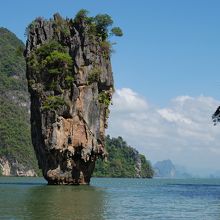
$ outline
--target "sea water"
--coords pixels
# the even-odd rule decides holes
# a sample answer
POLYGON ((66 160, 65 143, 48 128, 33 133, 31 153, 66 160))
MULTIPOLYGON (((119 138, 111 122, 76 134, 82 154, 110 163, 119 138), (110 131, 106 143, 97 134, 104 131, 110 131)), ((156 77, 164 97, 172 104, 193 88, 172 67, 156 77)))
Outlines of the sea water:
POLYGON ((66 220, 70 219, 77 220, 99 220, 110 219, 114 220, 121 219, 131 220, 136 219, 152 219, 177 220, 181 219, 204 220, 220 220, 220 179, 148 179, 92 178, 90 186, 48 186, 43 178, 7 177, 0 177, 0 220, 8 219, 12 220, 21 219, 44 219, 48 220, 52 219, 66 220))

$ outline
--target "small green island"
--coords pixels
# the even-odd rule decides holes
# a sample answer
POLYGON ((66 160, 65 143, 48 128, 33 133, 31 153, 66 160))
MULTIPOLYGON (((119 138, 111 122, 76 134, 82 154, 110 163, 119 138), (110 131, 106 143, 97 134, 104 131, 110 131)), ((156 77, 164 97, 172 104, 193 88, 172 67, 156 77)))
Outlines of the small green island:
POLYGON ((147 160, 145 156, 141 154, 135 149, 130 146, 124 141, 122 137, 115 138, 111 138, 108 134, 105 140, 105 144, 106 150, 108 154, 107 159, 106 161, 102 161, 98 160, 94 171, 93 176, 98 177, 117 177, 124 178, 122 177, 133 178, 152 178, 154 174, 153 168, 152 167, 150 161, 147 160))

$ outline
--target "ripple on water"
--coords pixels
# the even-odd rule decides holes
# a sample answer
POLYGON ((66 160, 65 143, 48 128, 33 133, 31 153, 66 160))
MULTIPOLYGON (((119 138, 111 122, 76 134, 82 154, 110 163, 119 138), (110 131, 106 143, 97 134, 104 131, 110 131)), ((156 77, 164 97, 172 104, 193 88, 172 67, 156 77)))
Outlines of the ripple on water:
POLYGON ((220 180, 200 179, 176 180, 155 179, 151 180, 145 179, 141 179, 93 178, 90 186, 48 186, 42 178, 0 178, 0 219, 81 219, 94 219, 98 220, 107 219, 173 219, 202 219, 206 220, 213 219, 220 219, 220 180))

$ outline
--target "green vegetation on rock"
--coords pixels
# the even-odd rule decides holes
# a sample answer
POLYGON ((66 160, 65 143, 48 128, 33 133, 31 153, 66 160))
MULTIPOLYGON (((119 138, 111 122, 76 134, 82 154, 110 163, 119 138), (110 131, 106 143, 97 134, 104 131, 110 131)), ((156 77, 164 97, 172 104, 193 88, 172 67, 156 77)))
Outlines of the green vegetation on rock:
MULTIPOLYGON (((94 17, 88 16, 89 12, 85 9, 81 9, 75 16, 75 18, 71 19, 65 19, 61 17, 58 13, 54 15, 54 19, 49 21, 46 20, 41 17, 36 18, 27 28, 26 33, 34 33, 37 28, 39 28, 39 22, 53 22, 52 25, 55 35, 52 40, 47 41, 42 44, 39 48, 35 48, 30 55, 27 60, 28 68, 36 78, 38 74, 43 74, 47 77, 47 81, 44 88, 47 90, 57 90, 57 86, 55 82, 63 79, 64 77, 66 82, 65 85, 70 88, 75 78, 74 74, 76 74, 73 69, 74 65, 71 57, 69 53, 69 49, 67 47, 69 38, 74 30, 74 28, 82 30, 91 37, 91 42, 95 43, 100 47, 96 49, 105 59, 109 58, 113 50, 112 48, 112 44, 109 40, 109 37, 114 35, 117 36, 122 36, 123 33, 120 27, 116 27, 110 28, 113 24, 112 18, 107 14, 99 14, 94 17)), ((88 77, 88 84, 99 81, 99 76, 102 72, 98 68, 94 68, 88 77)))
POLYGON ((69 74, 72 64, 72 60, 69 54, 57 51, 52 51, 54 52, 49 53, 47 57, 43 60, 42 64, 42 68, 44 68, 49 74, 56 75, 61 74, 59 73, 69 74))
POLYGON ((24 48, 24 44, 18 39, 17 39, 15 35, 6 29, 4 28, 0 28, 0 82, 0 88, 1 92, 5 92, 5 90, 21 90, 23 91, 27 89, 24 83, 23 83, 25 79, 26 81, 25 74, 25 61, 22 55, 24 48))
MULTIPOLYGON (((73 68, 73 62, 71 57, 68 52, 67 48, 59 43, 57 40, 51 40, 41 46, 34 51, 27 60, 27 61, 29 68, 35 76, 37 82, 37 77, 39 74, 43 74, 46 80, 45 86, 45 90, 48 90, 61 91, 58 87, 58 83, 64 79, 65 83, 65 87, 70 88, 74 80, 72 68, 73 68)), ((29 80, 28 82, 30 87, 34 86, 33 80, 29 80)))
POLYGON ((72 64, 72 60, 70 56, 66 51, 66 48, 61 45, 61 44, 54 40, 52 40, 47 43, 42 45, 41 47, 37 49, 35 53, 32 54, 28 61, 28 63, 34 72, 39 72, 43 71, 48 73, 54 76, 61 74, 61 73, 67 75, 71 73, 72 64))
POLYGON ((100 177, 128 177, 132 178, 137 177, 148 178, 152 178, 153 176, 153 169, 151 166, 150 162, 146 160, 145 156, 140 154, 133 148, 127 145, 127 144, 121 137, 115 138, 110 138, 108 135, 106 138, 105 145, 108 156, 107 162, 99 160, 97 160, 95 170, 93 176, 100 177))
POLYGON ((119 36, 123 36, 123 33, 120 27, 113 27, 110 32, 110 30, 109 28, 113 25, 113 21, 110 15, 106 14, 99 14, 94 17, 88 17, 89 11, 85 9, 81 9, 76 15, 73 21, 75 22, 73 23, 81 23, 82 21, 87 23, 92 30, 91 34, 92 33, 97 36, 101 37, 104 42, 107 39, 111 33, 111 35, 119 36))
POLYGON ((29 118, 30 116, 28 112, 29 108, 29 96, 27 92, 27 84, 25 74, 25 61, 23 55, 24 44, 11 32, 4 28, 0 28, 0 100, 0 157, 5 157, 11 162, 17 160, 21 164, 30 169, 38 170, 35 156, 31 141, 30 132, 30 127, 29 118))
POLYGON ((65 78, 65 82, 68 88, 69 86, 69 89, 74 81, 74 77, 69 75, 68 74, 65 78))
POLYGON ((113 52, 112 45, 109 41, 102 41, 100 44, 102 55, 105 56, 103 57, 107 59, 112 52, 113 52))
POLYGON ((104 56, 105 58, 109 57, 109 56, 113 50, 112 49, 112 44, 109 40, 110 35, 111 36, 115 36, 119 37, 123 36, 123 32, 121 28, 119 27, 114 27, 111 29, 109 28, 113 25, 113 21, 111 17, 107 14, 99 14, 94 17, 92 17, 88 16, 89 12, 85 9, 81 9, 76 15, 73 21, 75 23, 81 23, 82 21, 86 23, 87 24, 89 28, 88 33, 93 37, 97 37, 101 39, 100 45, 104 56))
POLYGON ((111 34, 117 36, 121 37, 122 35, 123 37, 123 33, 120 27, 115 27, 111 29, 111 34))
POLYGON ((99 94, 99 98, 98 96, 99 103, 100 103, 104 104, 107 108, 111 103, 111 97, 110 99, 109 94, 103 91, 104 92, 100 92, 99 94))
POLYGON ((95 82, 98 82, 100 78, 101 73, 101 69, 97 67, 96 67, 92 69, 88 76, 88 84, 91 84, 95 82))
POLYGON ((148 161, 144 155, 140 154, 141 164, 141 176, 145 177, 150 178, 154 176, 154 172, 153 167, 152 167, 150 162, 148 161))
POLYGON ((58 96, 48 96, 44 102, 43 105, 42 109, 45 110, 56 110, 65 105, 65 102, 63 98, 58 96))
POLYGON ((15 158, 18 162, 30 168, 36 168, 36 159, 34 155, 33 149, 30 136, 30 127, 27 108, 22 107, 3 97, 0 97, 0 157, 4 156, 7 158, 11 159, 15 158))
POLYGON ((75 16, 74 21, 76 23, 78 23, 82 21, 86 21, 88 18, 89 11, 85 9, 80 9, 82 10, 79 10, 75 16))
POLYGON ((58 13, 54 15, 55 19, 54 20, 54 24, 53 24, 55 31, 57 34, 61 33, 61 35, 65 38, 69 37, 70 35, 70 30, 68 24, 69 23, 65 20, 64 20, 58 13))

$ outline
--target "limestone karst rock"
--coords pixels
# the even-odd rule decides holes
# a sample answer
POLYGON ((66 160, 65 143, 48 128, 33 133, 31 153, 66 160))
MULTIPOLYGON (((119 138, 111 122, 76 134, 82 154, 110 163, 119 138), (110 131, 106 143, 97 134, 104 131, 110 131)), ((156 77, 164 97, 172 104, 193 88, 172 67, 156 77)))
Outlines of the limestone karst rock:
POLYGON ((38 161, 39 166, 49 184, 88 184, 95 165, 95 162, 98 157, 105 157, 104 142, 105 129, 107 126, 107 121, 113 89, 113 78, 110 59, 110 48, 107 40, 103 40, 99 35, 94 33, 94 24, 83 18, 75 19, 63 19, 59 14, 55 14, 53 19, 47 20, 42 18, 38 18, 30 24, 27 34, 27 40, 25 53, 27 68, 27 77, 29 90, 31 98, 31 130, 32 140, 38 161))

